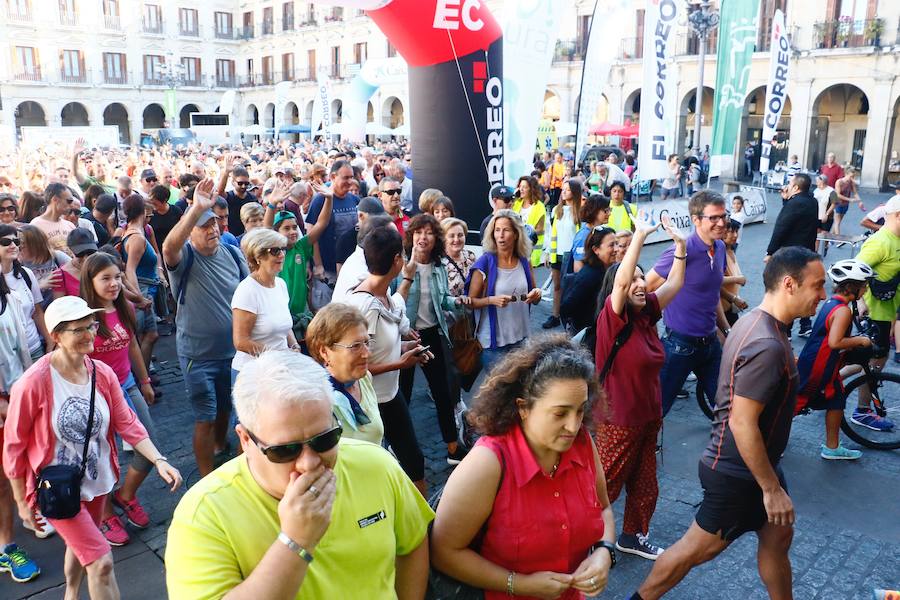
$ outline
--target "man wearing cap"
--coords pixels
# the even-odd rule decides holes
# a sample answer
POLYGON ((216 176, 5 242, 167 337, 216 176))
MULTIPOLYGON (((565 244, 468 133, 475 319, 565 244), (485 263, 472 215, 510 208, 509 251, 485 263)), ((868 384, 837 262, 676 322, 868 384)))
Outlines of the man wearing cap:
POLYGON ((349 257, 353 254, 358 247, 357 243, 358 233, 363 224, 370 215, 381 214, 387 214, 383 205, 378 199, 369 196, 361 199, 357 207, 357 225, 351 230, 344 233, 338 240, 336 260, 341 270, 349 257))
POLYGON ((237 237, 244 233, 244 227, 240 220, 240 210, 244 204, 258 201, 256 197, 250 190, 251 181, 248 171, 243 167, 234 165, 235 155, 229 152, 225 159, 225 167, 222 171, 216 191, 218 195, 224 197, 229 210, 228 221, 228 231, 237 237), (230 174, 234 188, 226 193, 226 185, 230 174))
POLYGON ((512 187, 504 185, 495 184, 491 189, 489 201, 492 207, 492 213, 484 218, 480 226, 480 232, 481 238, 483 241, 486 229, 492 217, 500 210, 509 209, 512 207, 514 199, 514 191, 512 187))
POLYGON ((76 226, 65 218, 74 202, 74 198, 68 187, 61 183, 51 183, 46 188, 44 192, 46 208, 42 214, 32 220, 30 224, 38 228, 47 236, 51 250, 68 251, 66 240, 68 234, 76 226))
POLYGON ((140 178, 140 185, 137 191, 143 196, 145 200, 149 199, 150 192, 154 186, 158 184, 158 179, 157 175, 153 169, 149 168, 142 170, 140 178))
POLYGON ((94 238, 91 231, 82 227, 76 227, 67 235, 67 244, 72 254, 77 258, 85 258, 98 251, 98 243, 94 238))
POLYGON ((172 288, 172 292, 178 304, 176 346, 180 366, 194 414, 193 449, 201 477, 212 471, 215 452, 224 450, 231 409, 231 362, 235 352, 232 339, 232 320, 231 299, 238 284, 248 273, 247 263, 239 250, 220 243, 220 235, 215 215, 211 210, 215 202, 214 181, 206 178, 195 187, 193 203, 183 217, 166 238, 162 251, 172 288))

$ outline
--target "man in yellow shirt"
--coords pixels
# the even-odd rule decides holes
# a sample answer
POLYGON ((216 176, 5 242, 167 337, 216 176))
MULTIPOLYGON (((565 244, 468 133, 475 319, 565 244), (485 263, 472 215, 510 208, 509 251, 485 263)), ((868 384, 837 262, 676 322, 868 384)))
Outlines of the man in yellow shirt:
POLYGON ((332 391, 326 372, 309 358, 291 351, 266 352, 243 368, 232 393, 240 423, 236 429, 244 452, 197 483, 180 501, 169 530, 166 557, 167 590, 170 598, 213 599, 233 593, 258 599, 423 598, 426 589, 428 570, 427 528, 434 514, 391 455, 377 445, 350 439, 340 440, 341 430, 332 413, 332 391))

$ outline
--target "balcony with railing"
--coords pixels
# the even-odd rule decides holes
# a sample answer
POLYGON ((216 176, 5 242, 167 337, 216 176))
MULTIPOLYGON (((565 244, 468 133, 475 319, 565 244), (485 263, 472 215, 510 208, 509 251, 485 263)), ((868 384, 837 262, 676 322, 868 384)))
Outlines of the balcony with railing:
POLYGON ((164 78, 161 74, 153 73, 147 73, 145 72, 143 76, 143 85, 150 86, 163 86, 167 84, 164 78))
POLYGON ((268 35, 272 35, 274 32, 274 21, 270 19, 262 20, 260 29, 263 36, 268 35))
POLYGON ((235 38, 241 40, 249 40, 255 37, 254 27, 251 24, 250 26, 240 27, 235 29, 235 38))
POLYGON ((234 88, 238 87, 238 82, 236 77, 232 76, 228 78, 217 76, 214 83, 215 87, 224 88, 234 88))
POLYGON ((142 21, 142 29, 143 33, 149 34, 153 34, 158 35, 163 34, 163 24, 161 20, 147 20, 145 17, 142 21))
POLYGON ((885 20, 880 18, 865 20, 852 20, 843 18, 838 20, 816 22, 813 27, 813 44, 815 49, 846 48, 879 47, 884 43, 891 44, 885 32, 885 20))
POLYGON ((286 19, 282 19, 282 31, 291 31, 295 29, 295 24, 293 16, 289 17, 291 18, 286 19))
POLYGON ((573 40, 559 40, 556 45, 553 58, 554 61, 571 62, 584 60, 586 49, 586 44, 585 40, 579 39, 573 40))
POLYGON ((65 26, 70 27, 79 25, 79 21, 77 13, 60 13, 59 18, 59 22, 61 26, 65 26))
POLYGON ((31 23, 33 20, 31 6, 19 7, 12 3, 5 4, 2 14, 12 23, 31 23))
POLYGON ((625 38, 621 40, 619 49, 618 58, 624 60, 642 59, 643 55, 643 38, 635 37, 630 38, 625 38))
POLYGON ((221 30, 217 28, 215 31, 215 38, 221 40, 235 40, 240 39, 238 32, 241 30, 239 29, 232 28, 221 30))
POLYGON ((314 27, 318 25, 318 22, 314 15, 310 14, 301 19, 298 23, 297 27, 300 28, 314 27))
POLYGON ((186 37, 200 37, 200 29, 198 23, 181 23, 179 27, 179 35, 186 37))
POLYGON ((47 80, 43 73, 39 70, 35 69, 26 69, 24 70, 20 70, 14 73, 14 79, 18 81, 31 82, 46 82, 47 80))
POLYGON ((102 72, 99 83, 109 85, 128 85, 130 80, 132 79, 127 71, 122 71, 118 72, 102 72))
POLYGON ((88 77, 86 72, 83 70, 78 72, 61 72, 59 76, 59 83, 64 84, 84 84, 88 83, 88 77))
POLYGON ((104 15, 103 24, 106 29, 110 30, 121 31, 121 20, 119 15, 104 15))

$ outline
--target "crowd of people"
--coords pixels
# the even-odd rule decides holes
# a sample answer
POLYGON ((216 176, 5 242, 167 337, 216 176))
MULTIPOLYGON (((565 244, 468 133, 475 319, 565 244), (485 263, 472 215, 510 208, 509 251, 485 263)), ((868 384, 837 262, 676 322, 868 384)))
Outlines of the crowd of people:
MULTIPOLYGON (((748 283, 737 261, 744 205, 703 187, 700 161, 670 157, 671 176, 659 183, 664 198, 686 194, 693 231, 687 235, 666 219, 656 223, 630 199, 637 166, 632 153, 574 168, 558 153, 543 158, 513 186, 494 185, 486 201, 478 255, 470 247, 478 235, 455 215, 454 200, 433 188, 413 197, 409 148, 391 143, 368 147, 264 142, 237 148, 88 149, 80 139, 73 148, 47 147, 0 161, 0 409, 4 475, 0 475, 0 568, 21 583, 39 575, 40 568, 13 538, 13 512, 40 538, 56 532, 65 540, 66 599, 75 599, 86 573, 91 598, 119 598, 110 547, 129 543, 129 528, 146 528, 151 517, 139 498, 140 487, 153 469, 176 491, 183 477, 158 449, 165 446, 149 410, 161 396, 154 345, 172 333, 193 423, 192 449, 200 480, 181 498, 169 530, 165 578, 173 598, 262 597, 349 597, 362 588, 372 597, 423 598, 430 571, 496 599, 505 595, 573 599, 602 592, 619 551, 657 562, 633 598, 659 598, 694 566, 714 557, 745 531, 759 534, 760 572, 772 598, 790 598, 793 509, 779 464, 798 405, 826 411, 823 459, 858 459, 859 452, 841 447, 837 430, 843 410, 841 368, 866 360, 882 366, 888 355, 862 351, 888 347, 900 301, 900 192, 868 219, 876 230, 857 257, 826 270, 815 239, 858 198, 852 172, 824 166, 815 191, 808 173, 793 174, 767 251, 763 303, 751 311, 739 292, 748 283), (704 500, 684 538, 666 550, 649 533, 658 495, 656 458, 662 422, 691 376, 716 404, 712 436, 699 465, 704 500), (422 435, 409 413, 417 371, 425 378, 452 475, 439 495, 428 493, 422 435), (540 335, 531 326, 531 310, 544 296, 535 269, 550 267, 553 307, 540 335), (647 237, 662 228, 673 243, 646 272, 638 263, 647 237), (867 306, 879 339, 851 335, 850 305, 867 306), (788 340, 794 319, 809 342, 797 363, 788 340), (610 505, 625 491, 624 523, 617 525, 610 505), (828 276, 835 293, 814 318, 828 276), (119 478, 119 447, 129 455, 127 472, 119 478)), ((853 419, 872 429, 890 430, 895 424, 859 405, 853 419)))

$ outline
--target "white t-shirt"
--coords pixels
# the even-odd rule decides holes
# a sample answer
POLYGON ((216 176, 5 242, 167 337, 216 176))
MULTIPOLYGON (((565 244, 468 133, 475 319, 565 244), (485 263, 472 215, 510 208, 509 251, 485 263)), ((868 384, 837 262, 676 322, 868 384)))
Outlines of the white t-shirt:
POLYGON ((879 223, 883 224, 886 217, 886 204, 881 204, 867 214, 866 218, 874 223, 879 223))
POLYGON ((416 264, 419 278, 419 290, 420 294, 415 327, 420 330, 429 328, 437 325, 437 319, 434 310, 430 286, 431 277, 433 266, 430 262, 426 264, 416 264))
POLYGON ((835 190, 830 186, 826 186, 823 188, 816 187, 813 191, 813 195, 818 204, 818 219, 825 222, 829 198, 835 190))
MULTIPOLYGON (((405 302, 398 292, 390 297, 391 306, 390 310, 369 292, 356 292, 348 295, 344 302, 359 309, 366 319, 371 340, 369 364, 393 363, 400 360, 401 353, 401 336, 409 331, 410 326, 405 310, 405 302)), ((379 404, 389 402, 396 396, 399 388, 399 370, 393 370, 373 376, 373 384, 379 404)))
MULTIPOLYGON (((37 216, 29 223, 42 231, 47 236, 51 250, 60 250, 68 253, 67 238, 69 233, 75 229, 75 225, 69 221, 61 218, 56 221, 52 221, 42 216, 37 216)), ((93 226, 89 229, 93 230, 93 226)))
POLYGON ((12 270, 4 275, 8 287, 17 297, 22 307, 23 321, 30 354, 34 353, 40 348, 42 340, 34 322, 33 315, 35 306, 41 303, 43 298, 37 278, 33 272, 25 267, 21 269, 30 277, 31 285, 29 289, 24 277, 16 278, 12 270))
MULTIPOLYGON (((71 465, 80 466, 82 457, 89 413, 91 385, 89 381, 83 384, 76 384, 65 379, 55 368, 50 366, 53 389, 52 427, 56 438, 55 450, 50 465, 71 465)), ((93 418, 87 457, 85 474, 81 486, 81 500, 90 501, 111 491, 116 482, 110 459, 111 452, 107 437, 110 421, 110 411, 106 400, 97 389, 95 395, 95 410, 93 418)))
POLYGON ((332 296, 332 302, 346 302, 347 297, 356 286, 368 277, 369 274, 362 247, 358 246, 342 265, 341 269, 338 275, 332 296))
MULTIPOLYGON (((505 307, 496 307, 497 315, 497 327, 496 336, 498 348, 518 342, 528 336, 530 321, 529 304, 520 300, 521 295, 529 293, 526 275, 521 265, 517 265, 511 269, 497 268, 497 279, 493 295, 516 295, 516 302, 511 302, 505 307)), ((491 334, 489 320, 489 308, 483 308, 479 312, 477 337, 483 348, 491 348, 491 334)), ((488 274, 484 274, 485 282, 488 274)))
POLYGON ((562 256, 572 247, 576 231, 576 227, 572 220, 571 213, 572 207, 568 205, 564 205, 561 217, 557 219, 555 224, 557 241, 556 248, 556 255, 562 256))
POLYGON ((98 240, 95 228, 94 228, 92 223, 88 220, 83 218, 78 218, 78 227, 83 228, 89 231, 93 238, 96 243, 98 240))
MULTIPOLYGON (((266 350, 288 350, 287 337, 293 326, 293 322, 289 307, 289 297, 285 281, 279 277, 275 278, 274 288, 267 288, 250 276, 241 281, 235 290, 231 303, 231 308, 247 311, 257 316, 250 335, 251 340, 263 345, 266 350)), ((232 368, 239 372, 243 365, 252 360, 253 356, 241 351, 236 351, 232 363, 232 368)))

